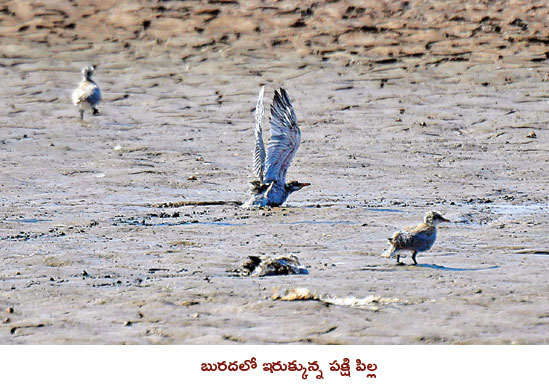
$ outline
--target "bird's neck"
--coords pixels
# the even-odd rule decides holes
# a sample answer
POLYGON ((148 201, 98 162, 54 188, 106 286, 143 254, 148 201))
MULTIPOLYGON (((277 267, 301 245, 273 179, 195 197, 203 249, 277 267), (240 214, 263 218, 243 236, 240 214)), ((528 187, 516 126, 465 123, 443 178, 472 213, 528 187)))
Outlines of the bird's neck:
POLYGON ((285 199, 286 198, 290 195, 290 194, 294 192, 296 190, 293 190, 286 185, 284 188, 285 199))
POLYGON ((436 229, 436 227, 433 221, 426 221, 424 224, 429 228, 436 229))

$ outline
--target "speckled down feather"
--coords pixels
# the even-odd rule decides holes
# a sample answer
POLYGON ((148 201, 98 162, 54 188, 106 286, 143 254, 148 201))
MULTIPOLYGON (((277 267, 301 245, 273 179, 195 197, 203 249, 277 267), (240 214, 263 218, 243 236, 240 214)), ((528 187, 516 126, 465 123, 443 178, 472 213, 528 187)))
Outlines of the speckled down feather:
POLYGON ((403 230, 396 232, 389 240, 390 248, 381 255, 383 257, 390 258, 396 256, 398 264, 400 256, 398 254, 399 251, 404 250, 412 251, 411 257, 414 263, 417 264, 416 257, 417 253, 428 251, 433 245, 436 240, 437 234, 436 224, 449 221, 437 212, 430 211, 425 214, 424 222, 416 226, 407 227, 403 230))
POLYGON ((101 92, 96 83, 91 79, 95 68, 94 66, 85 66, 82 70, 83 77, 77 89, 74 90, 72 94, 72 101, 74 105, 78 107, 81 120, 84 116, 84 111, 91 111, 94 115, 98 113, 96 107, 101 101, 101 92))
POLYGON ((436 239, 437 231, 435 226, 423 223, 416 226, 408 227, 401 231, 396 232, 393 237, 389 239, 391 244, 397 249, 404 250, 409 250, 421 252, 424 252, 430 249, 433 245, 436 239))

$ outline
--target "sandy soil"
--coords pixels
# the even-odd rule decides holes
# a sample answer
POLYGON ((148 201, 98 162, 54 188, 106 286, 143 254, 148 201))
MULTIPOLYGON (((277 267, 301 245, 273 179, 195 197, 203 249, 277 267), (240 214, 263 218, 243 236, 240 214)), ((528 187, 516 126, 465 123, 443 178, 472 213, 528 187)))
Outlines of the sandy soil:
POLYGON ((104 1, 100 7, 90 1, 24 2, 0 1, 0 73, 3 85, 0 100, 1 207, 0 212, 0 343, 183 343, 187 344, 260 343, 377 344, 450 343, 549 343, 548 151, 549 9, 545 1, 450 2, 446 1, 306 1, 296 8, 293 1, 203 1, 199 2, 104 1), (154 204, 187 200, 246 200, 253 147, 253 110, 259 85, 266 84, 266 99, 270 104, 275 87, 284 86, 292 98, 302 130, 302 143, 289 177, 313 184, 290 197, 285 207, 269 210, 245 210, 233 205, 160 208, 154 204), (418 223, 428 209, 437 209, 454 222, 440 227, 435 248, 418 256, 419 266, 396 266, 394 261, 380 258, 388 236, 401 227, 418 223), (234 272, 249 255, 279 256, 292 253, 309 269, 309 276, 241 277, 234 272), (95 78, 104 94, 99 116, 80 119, 69 97, 86 63, 99 63, 95 78), (271 292, 299 287, 334 298, 378 299, 365 309, 316 301, 273 301, 271 292))

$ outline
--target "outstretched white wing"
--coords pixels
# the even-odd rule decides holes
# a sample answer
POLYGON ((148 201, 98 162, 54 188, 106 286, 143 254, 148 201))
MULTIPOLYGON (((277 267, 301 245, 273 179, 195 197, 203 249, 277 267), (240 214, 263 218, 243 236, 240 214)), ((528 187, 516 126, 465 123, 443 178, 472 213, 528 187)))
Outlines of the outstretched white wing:
POLYGON ((262 120, 264 113, 263 101, 264 91, 264 85, 259 92, 258 99, 255 112, 255 141, 254 162, 253 169, 254 173, 262 184, 264 179, 265 155, 265 149, 263 141, 262 128, 262 120))
POLYGON ((287 171, 293 158, 299 147, 301 134, 293 107, 286 91, 281 87, 280 92, 276 91, 271 108, 271 137, 268 144, 266 160, 265 183, 276 181, 281 184, 285 184, 287 171))

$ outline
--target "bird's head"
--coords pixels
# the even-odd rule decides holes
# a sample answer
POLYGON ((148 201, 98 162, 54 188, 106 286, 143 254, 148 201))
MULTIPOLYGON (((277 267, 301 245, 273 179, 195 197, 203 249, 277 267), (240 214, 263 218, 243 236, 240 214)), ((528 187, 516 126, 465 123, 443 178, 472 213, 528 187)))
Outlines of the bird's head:
POLYGON ((91 66, 86 66, 82 69, 82 73, 83 77, 87 80, 91 79, 96 67, 96 65, 89 65, 91 66))
POLYGON ((292 181, 286 184, 286 189, 291 192, 294 192, 299 190, 306 186, 312 185, 309 183, 301 183, 297 181, 292 181))
POLYGON ((439 224, 440 223, 446 222, 450 222, 451 221, 445 218, 439 213, 435 211, 430 211, 425 214, 424 222, 427 224, 431 224, 435 226, 439 224))

